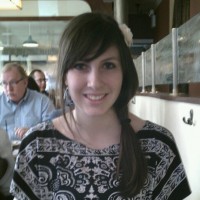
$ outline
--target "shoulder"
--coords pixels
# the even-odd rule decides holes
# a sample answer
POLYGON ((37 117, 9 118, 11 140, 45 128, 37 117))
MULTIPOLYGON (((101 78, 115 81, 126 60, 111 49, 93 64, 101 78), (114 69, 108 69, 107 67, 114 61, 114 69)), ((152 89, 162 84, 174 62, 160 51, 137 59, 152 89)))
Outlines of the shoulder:
POLYGON ((137 134, 137 137, 140 139, 145 139, 143 138, 150 140, 152 139, 161 140, 164 142, 170 142, 174 143, 175 140, 174 137, 170 131, 166 128, 162 126, 147 120, 144 120, 132 114, 129 115, 129 116, 131 120, 131 124, 133 128, 137 134))
MULTIPOLYGON (((27 131, 21 142, 21 143, 18 156, 21 157, 22 157, 27 153, 23 153, 23 152, 27 152, 28 154, 32 151, 34 151, 39 148, 42 147, 46 147, 48 148, 53 147, 51 146, 55 144, 55 141, 62 141, 68 139, 62 135, 58 130, 56 130, 52 122, 51 121, 47 121, 37 124, 37 125, 30 128, 29 131, 27 131)), ((35 152, 33 153, 37 154, 37 152, 35 152)))
POLYGON ((144 126, 141 130, 137 132, 136 136, 138 139, 140 143, 143 150, 146 154, 153 153, 159 157, 162 158, 164 158, 170 155, 170 156, 174 157, 174 156, 180 161, 179 153, 177 145, 173 135, 172 134, 168 129, 155 123, 148 121, 146 121, 144 126))
POLYGON ((146 122, 145 120, 145 125, 143 127, 139 132, 141 134, 149 134, 150 137, 154 137, 158 136, 162 137, 166 137, 172 140, 174 140, 174 136, 172 134, 167 128, 152 122, 147 120, 146 122))
POLYGON ((47 130, 54 129, 54 127, 52 121, 49 120, 41 123, 38 123, 38 124, 32 127, 28 130, 24 136, 24 138, 25 138, 34 132, 36 132, 41 131, 39 132, 47 130))

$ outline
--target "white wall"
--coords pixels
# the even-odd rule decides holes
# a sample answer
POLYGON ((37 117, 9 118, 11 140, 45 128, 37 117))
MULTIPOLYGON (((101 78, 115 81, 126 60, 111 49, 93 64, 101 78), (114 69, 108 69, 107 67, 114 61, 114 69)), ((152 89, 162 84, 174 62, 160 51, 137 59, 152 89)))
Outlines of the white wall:
POLYGON ((151 97, 141 96, 136 96, 130 103, 129 107, 131 112, 144 119, 147 119, 163 126, 164 126, 170 130, 174 136, 180 153, 182 158, 189 181, 192 192, 190 196, 185 199, 190 200, 200 200, 200 105, 180 102, 170 101, 160 99, 151 97), (185 124, 183 121, 184 116, 187 120, 190 116, 190 110, 193 109, 194 115, 194 124, 192 125, 185 124), (132 102, 135 101, 135 104, 132 102))

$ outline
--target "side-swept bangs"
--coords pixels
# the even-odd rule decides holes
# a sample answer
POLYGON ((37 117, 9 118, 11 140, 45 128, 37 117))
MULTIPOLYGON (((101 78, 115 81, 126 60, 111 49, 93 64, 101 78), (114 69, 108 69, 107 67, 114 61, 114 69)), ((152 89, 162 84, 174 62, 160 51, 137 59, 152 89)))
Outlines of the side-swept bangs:
POLYGON ((95 59, 112 46, 116 46, 119 52, 122 69, 123 77, 122 89, 118 99, 117 100, 115 106, 117 108, 125 106, 134 94, 138 86, 137 74, 131 57, 130 50, 126 43, 125 44, 124 36, 121 31, 118 24, 111 16, 103 15, 99 13, 85 13, 73 19, 66 28, 61 38, 59 46, 58 73, 63 79, 62 80, 58 79, 63 83, 60 85, 64 85, 65 79, 65 74, 72 68, 73 68, 75 63, 79 61, 89 61, 95 59))

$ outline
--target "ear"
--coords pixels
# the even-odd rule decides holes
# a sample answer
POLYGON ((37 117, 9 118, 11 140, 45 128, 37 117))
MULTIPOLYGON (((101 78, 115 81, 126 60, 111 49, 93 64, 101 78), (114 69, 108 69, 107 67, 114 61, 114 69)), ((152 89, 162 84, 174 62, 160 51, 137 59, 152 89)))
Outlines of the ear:
POLYGON ((24 83, 27 88, 28 85, 28 77, 24 79, 24 83))

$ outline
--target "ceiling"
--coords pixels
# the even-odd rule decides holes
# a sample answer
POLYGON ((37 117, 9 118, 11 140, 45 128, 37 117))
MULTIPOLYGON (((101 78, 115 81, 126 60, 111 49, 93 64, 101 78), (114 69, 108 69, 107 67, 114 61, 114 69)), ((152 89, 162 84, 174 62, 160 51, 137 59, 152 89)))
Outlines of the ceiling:
MULTIPOLYGON (((34 20, 24 21, 10 20, 12 21, 4 21, 6 20, 1 21, 2 17, 0 17, 0 39, 4 46, 3 54, 11 54, 15 56, 26 56, 32 54, 42 55, 43 54, 53 55, 57 52, 58 42, 63 29, 67 26, 68 20, 43 21, 39 20, 35 21, 34 20), (39 47, 34 49, 29 49, 22 47, 23 42, 29 38, 27 37, 31 34, 33 39, 39 43, 39 47)), ((162 0, 128 0, 129 13, 134 14, 148 14, 151 9, 155 9, 159 4, 162 0)), ((92 0, 93 2, 91 10, 99 10, 99 1, 103 1, 103 3, 107 5, 106 0, 92 0)), ((63 0, 50 0, 53 1, 65 1, 63 0)), ((30 0, 23 0, 28 1, 30 0)))

